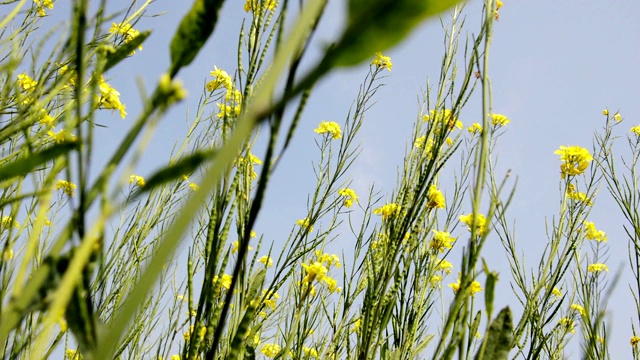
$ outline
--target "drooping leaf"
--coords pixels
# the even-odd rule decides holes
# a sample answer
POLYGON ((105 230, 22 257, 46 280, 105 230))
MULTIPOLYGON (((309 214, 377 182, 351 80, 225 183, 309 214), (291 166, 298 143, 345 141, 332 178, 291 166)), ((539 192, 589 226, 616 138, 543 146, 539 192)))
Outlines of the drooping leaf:
POLYGON ((181 68, 190 64, 204 45, 212 33, 217 22, 219 12, 224 0, 195 0, 192 7, 182 20, 174 36, 170 45, 171 65, 170 76, 173 78, 181 68))
POLYGON ((485 336, 484 343, 474 358, 476 360, 484 359, 499 360, 507 360, 512 341, 513 333, 513 318, 509 307, 504 307, 500 312, 489 328, 489 332, 485 336))

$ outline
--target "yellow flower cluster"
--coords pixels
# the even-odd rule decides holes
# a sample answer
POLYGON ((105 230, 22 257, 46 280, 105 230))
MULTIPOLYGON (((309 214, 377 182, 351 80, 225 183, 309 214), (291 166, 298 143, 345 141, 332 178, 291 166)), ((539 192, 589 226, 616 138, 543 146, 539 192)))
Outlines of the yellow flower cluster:
MULTIPOLYGON (((470 284, 469 289, 469 291, 472 296, 476 295, 474 294, 483 290, 479 282, 474 280, 474 281, 470 284)), ((461 282, 460 278, 458 278, 456 283, 452 283, 448 285, 451 287, 454 293, 458 294, 457 293, 460 289, 461 282)))
POLYGON ((609 269, 608 269, 607 265, 606 265, 602 263, 593 263, 595 264, 590 264, 587 269, 589 272, 593 272, 596 273, 604 271, 608 272, 609 269))
POLYGON ((636 136, 640 137, 640 125, 636 126, 635 126, 630 129, 630 132, 633 132, 636 136))
POLYGON ((273 259, 269 256, 262 256, 258 261, 265 265, 267 267, 272 267, 273 265, 273 259))
POLYGON ((386 56, 385 56, 380 52, 378 52, 373 60, 372 59, 371 65, 375 66, 377 70, 378 69, 382 69, 385 68, 389 71, 391 71, 393 65, 390 57, 386 56))
POLYGON ((281 347, 278 345, 274 343, 267 343, 269 344, 265 344, 261 350, 262 353, 269 358, 273 358, 277 356, 281 351, 281 347))
POLYGON ((101 74, 98 84, 98 88, 100 93, 100 97, 96 97, 96 101, 99 107, 104 109, 119 110, 120 115, 123 119, 127 116, 126 110, 126 106, 120 102, 120 93, 104 80, 103 76, 101 74))
POLYGON ((41 18, 42 17, 46 16, 45 9, 44 10, 45 7, 51 10, 52 10, 54 5, 52 0, 34 0, 35 5, 36 3, 38 14, 41 18))
POLYGON ((452 249, 452 243, 456 241, 456 238, 451 236, 449 232, 433 230, 434 236, 429 244, 430 247, 434 253, 441 253, 445 251, 445 249, 452 249))
POLYGON ((588 206, 592 206, 593 204, 591 200, 587 195, 586 193, 578 192, 573 184, 570 184, 567 189, 566 194, 566 196, 570 199, 586 204, 588 206))
POLYGON ((217 116, 219 119, 238 117, 241 112, 242 106, 242 93, 234 88, 234 83, 231 77, 225 70, 217 68, 217 66, 214 66, 214 70, 209 73, 214 79, 208 82, 206 86, 207 91, 212 92, 221 89, 225 89, 225 103, 218 103, 217 105, 219 109, 217 116))
POLYGON ((401 207, 400 205, 394 203, 390 203, 383 206, 374 210, 374 214, 383 216, 382 217, 384 221, 390 218, 394 218, 400 215, 401 207))
POLYGON ((454 130, 454 128, 463 129, 463 124, 455 115, 451 109, 444 109, 439 111, 431 110, 428 115, 423 115, 423 121, 431 121, 437 124, 444 124, 450 130, 454 130))
POLYGON ((214 276, 213 280, 213 284, 219 286, 228 290, 230 289, 233 276, 227 274, 223 274, 221 277, 215 276, 214 276))
POLYGON ((1 220, 0 219, 0 224, 2 228, 3 229, 7 229, 11 227, 19 228, 20 224, 16 221, 10 216, 3 216, 1 220))
POLYGON ((318 126, 314 131, 318 134, 323 134, 327 133, 331 135, 332 139, 340 139, 342 136, 342 134, 340 126, 338 123, 331 121, 327 122, 321 122, 318 126))
POLYGON ((63 129, 58 132, 57 133, 50 129, 47 133, 50 138, 57 144, 60 144, 68 142, 73 142, 77 141, 77 137, 63 129))
POLYGON ((640 344, 640 336, 639 336, 633 335, 630 340, 630 344, 635 347, 639 342, 640 344))
POLYGON ((306 229, 308 233, 314 232, 313 231, 313 226, 311 223, 309 218, 307 217, 296 221, 296 224, 300 226, 301 228, 306 229))
POLYGON ((134 184, 140 187, 142 187, 146 185, 145 179, 141 176, 135 175, 131 175, 129 181, 130 184, 134 184))
POLYGON ((358 203, 358 197, 354 190, 347 188, 342 189, 338 190, 338 194, 345 197, 345 199, 343 203, 345 207, 350 208, 352 205, 354 201, 358 203))
POLYGON ((427 204, 427 208, 439 208, 444 209, 445 207, 445 200, 444 196, 441 191, 439 191, 435 185, 431 185, 427 193, 427 197, 428 201, 427 204))
POLYGON ((28 74, 24 73, 17 75, 17 83, 21 88, 24 91, 29 92, 33 92, 37 86, 38 82, 31 78, 28 74))
POLYGON ((264 163, 260 159, 249 151, 246 157, 239 157, 237 161, 237 165, 239 169, 245 168, 246 167, 245 171, 250 175, 251 179, 257 178, 257 174, 254 168, 254 165, 261 165, 264 163))
POLYGON ((65 193, 70 196, 74 196, 74 191, 76 188, 76 184, 63 180, 58 180, 56 187, 57 190, 61 190, 65 193))
MULTIPOLYGON (((485 233, 486 223, 486 218, 481 214, 477 214, 475 218, 476 232, 476 236, 480 236, 485 233)), ((473 216, 472 212, 470 214, 459 216, 459 220, 468 226, 468 230, 472 232, 473 216)))
POLYGON ((592 222, 587 221, 583 221, 584 229, 586 232, 586 238, 590 240, 594 240, 598 242, 606 242, 608 239, 604 231, 601 230, 597 230, 595 224, 592 222))
POLYGON ((583 306, 573 303, 570 307, 570 309, 577 311, 581 316, 586 316, 586 312, 583 306))
POLYGON ((559 325, 561 325, 568 331, 572 333, 575 333, 575 324, 573 320, 569 318, 565 317, 559 320, 559 325))
POLYGON ((480 134, 482 131, 482 125, 476 122, 477 123, 473 123, 467 130, 469 133, 474 135, 476 134, 480 134))
POLYGON ((340 268, 342 265, 337 255, 333 254, 323 253, 322 251, 316 250, 315 254, 317 259, 308 263, 301 263, 305 273, 305 276, 301 282, 300 285, 303 291, 308 290, 313 296, 315 293, 315 289, 313 286, 314 281, 319 283, 324 281, 330 293, 341 292, 341 288, 337 286, 337 281, 327 274, 333 265, 333 267, 340 268))
POLYGON ((244 7, 245 12, 250 12, 259 13, 262 7, 264 1, 264 5, 268 11, 272 11, 276 8, 277 4, 276 0, 246 0, 244 7))
MULTIPOLYGON (((113 23, 108 33, 116 33, 122 35, 126 44, 128 42, 139 36, 139 31, 133 28, 131 24, 127 23, 121 23, 123 22, 117 24, 113 23)), ((142 45, 138 45, 138 50, 143 50, 142 45)), ((136 52, 132 51, 131 56, 136 52)))
POLYGON ((492 124, 496 126, 505 126, 510 123, 510 121, 505 115, 499 114, 490 114, 490 116, 492 120, 492 124))
POLYGON ((587 149, 579 146, 560 146, 560 148, 553 153, 560 155, 560 159, 563 163, 561 166, 561 171, 564 176, 572 176, 582 174, 586 170, 593 158, 587 149))

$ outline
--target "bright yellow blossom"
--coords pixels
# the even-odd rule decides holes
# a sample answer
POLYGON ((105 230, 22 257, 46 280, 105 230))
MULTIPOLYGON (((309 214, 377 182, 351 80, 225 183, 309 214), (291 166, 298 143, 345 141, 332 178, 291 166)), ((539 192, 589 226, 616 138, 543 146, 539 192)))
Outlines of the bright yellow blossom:
POLYGON ((382 215, 383 220, 396 217, 400 215, 401 207, 400 205, 394 203, 390 203, 383 206, 374 210, 374 214, 381 215, 382 215))
POLYGON ((451 236, 449 232, 433 230, 434 236, 430 242, 430 248, 436 253, 441 253, 445 251, 445 249, 452 249, 452 243, 456 241, 456 238, 451 236))
POLYGON ((586 238, 590 240, 594 240, 598 242, 606 242, 608 239, 604 231, 598 230, 596 228, 594 223, 592 222, 587 221, 583 221, 583 224, 585 228, 586 234, 585 233, 586 238))
POLYGON ((569 185, 566 192, 566 196, 571 199, 585 204, 592 207, 593 203, 589 197, 584 193, 576 191, 576 189, 574 185, 573 184, 569 184, 569 185))
POLYGON ((210 75, 215 78, 206 84, 207 90, 211 92, 216 90, 222 87, 228 90, 232 89, 233 85, 232 80, 229 74, 223 69, 219 69, 214 65, 214 70, 210 72, 210 75))
POLYGON ((618 113, 617 112, 614 116, 614 118, 618 123, 622 121, 621 115, 618 113))
POLYGON ((345 207, 350 208, 352 205, 354 201, 358 203, 358 197, 353 189, 345 188, 344 189, 340 189, 338 190, 338 194, 345 197, 345 199, 343 203, 345 207))
POLYGON ((196 183, 190 182, 192 183, 188 183, 190 184, 188 185, 191 190, 195 192, 199 190, 199 185, 196 184, 196 183))
POLYGON ((277 356, 281 351, 281 347, 279 345, 272 343, 268 343, 270 344, 265 344, 261 350, 262 353, 269 358, 273 358, 277 356))
POLYGON ((305 357, 314 359, 319 357, 318 353, 316 349, 303 346, 303 351, 305 355, 305 357))
MULTIPOLYGON (((478 236, 482 235, 485 231, 486 223, 486 218, 481 214, 477 214, 475 218, 476 231, 478 236)), ((473 218, 473 214, 471 213, 469 214, 460 216, 460 221, 464 223, 468 226, 468 230, 471 231, 472 229, 473 218)))
POLYGON ((492 119, 492 124, 498 126, 505 126, 510 123, 510 121, 505 115, 499 114, 490 114, 490 115, 492 119))
POLYGON ((127 114, 125 105, 121 103, 120 98, 120 93, 113 88, 109 83, 107 83, 101 75, 99 80, 98 87, 100 93, 100 97, 95 98, 99 108, 115 110, 119 110, 120 116, 124 119, 127 114))
POLYGON ((60 144, 70 142, 75 142, 77 139, 77 137, 63 129, 58 132, 57 133, 52 130, 48 130, 47 134, 56 144, 60 144))
POLYGON ((634 336, 636 335, 632 336, 630 340, 630 344, 635 347, 639 342, 640 344, 640 336, 634 336))
POLYGON ((304 219, 297 220, 296 223, 298 225, 302 228, 306 229, 308 233, 314 232, 313 231, 313 225, 311 225, 310 220, 309 218, 302 218, 304 219))
POLYGON ((630 129, 630 132, 633 132, 635 135, 640 137, 640 125, 636 126, 635 126, 630 129))
POLYGON ((569 318, 565 317, 559 320, 559 324, 563 326, 564 326, 564 328, 572 333, 575 333, 575 326, 574 321, 569 318))
MULTIPOLYGON (((470 284, 469 291, 472 296, 476 295, 474 294, 483 290, 479 282, 474 280, 474 281, 470 284)), ((459 277, 456 283, 452 283, 448 285, 451 287, 454 293, 457 293, 460 289, 461 282, 459 277)))
POLYGON ((423 121, 431 121, 437 124, 445 124, 449 130, 454 130, 454 128, 463 129, 463 124, 455 115, 452 110, 448 109, 438 110, 440 111, 431 110, 428 115, 423 115, 423 121))
POLYGON ((331 121, 329 122, 321 122, 318 127, 313 131, 317 133, 317 134, 321 134, 328 133, 331 135, 332 139, 340 139, 342 136, 340 125, 335 122, 331 121))
POLYGON ((233 276, 227 274, 223 274, 219 279, 218 275, 214 276, 213 281, 214 285, 217 285, 224 288, 228 290, 230 289, 233 276))
POLYGON ((469 133, 474 134, 478 134, 482 132, 482 125, 476 122, 477 123, 473 123, 467 130, 469 133))
POLYGON ((303 283, 309 284, 316 280, 319 282, 323 280, 329 270, 321 263, 317 261, 309 264, 303 263, 302 266, 307 274, 303 280, 303 283))
POLYGON ((559 289, 554 287, 552 291, 552 294, 557 297, 562 297, 563 295, 562 293, 559 289))
POLYGON ((131 184, 135 183, 137 186, 141 187, 145 186, 145 179, 141 176, 135 175, 131 175, 129 181, 130 185, 131 184))
POLYGON ((218 106, 219 110, 217 117, 221 119, 224 118, 230 118, 239 116, 241 111, 241 107, 238 103, 234 106, 221 103, 217 103, 216 105, 218 106))
POLYGON ((604 271, 608 272, 609 269, 608 269, 607 265, 606 265, 602 263, 596 263, 588 265, 588 270, 590 272, 595 272, 595 273, 604 271))
MULTIPOLYGON (((139 36, 139 31, 133 28, 131 24, 127 23, 113 23, 109 31, 111 33, 116 33, 122 35, 126 44, 128 42, 139 36)), ((138 50, 142 50, 143 48, 141 43, 138 47, 138 50)), ((133 50, 130 55, 132 55, 136 52, 133 50)))
POLYGON ((38 14, 41 18, 42 17, 46 16, 45 10, 44 8, 46 7, 51 10, 52 10, 54 5, 52 0, 34 0, 34 2, 37 6, 38 14))
POLYGON ((26 73, 22 73, 17 76, 17 81, 18 85, 22 88, 22 90, 29 92, 33 92, 38 84, 38 82, 33 79, 28 75, 26 73))
POLYGON ((371 65, 373 65, 378 69, 385 68, 389 71, 391 71, 393 65, 390 57, 386 56, 385 56, 380 52, 378 52, 373 60, 372 59, 371 65))
POLYGON ((76 188, 76 184, 63 180, 58 180, 56 187, 57 190, 61 190, 65 193, 70 196, 74 196, 74 191, 76 188))
POLYGON ((439 191, 435 185, 431 185, 427 193, 428 202, 427 203, 427 208, 439 208, 444 209, 445 207, 445 200, 444 196, 441 191, 439 191))
POLYGON ((586 316, 586 312, 584 308, 580 305, 573 303, 570 307, 570 309, 575 310, 582 316, 586 316))
POLYGON ((267 267, 272 267, 273 265, 273 261, 271 257, 269 256, 262 256, 258 261, 265 265, 267 267))
POLYGON ((560 165, 563 176, 572 176, 582 174, 586 170, 593 158, 587 149, 579 146, 560 146, 560 148, 553 153, 560 155, 560 160, 564 163, 560 165))
POLYGON ((605 108, 602 112, 602 113, 604 116, 608 116, 609 114, 609 113, 608 109, 605 108))
POLYGON ((10 216, 3 216, 1 220, 0 219, 0 224, 3 230, 11 227, 19 228, 20 226, 21 225, 10 216))
POLYGON ((444 259, 440 259, 442 260, 439 260, 436 270, 440 271, 444 271, 446 274, 450 274, 453 267, 453 263, 452 265, 448 260, 444 259))

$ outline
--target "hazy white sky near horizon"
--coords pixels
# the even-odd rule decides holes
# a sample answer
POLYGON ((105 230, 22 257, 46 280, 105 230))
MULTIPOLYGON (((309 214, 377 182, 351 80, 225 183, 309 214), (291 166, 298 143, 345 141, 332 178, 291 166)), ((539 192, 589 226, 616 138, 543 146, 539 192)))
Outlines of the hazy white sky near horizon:
MULTIPOLYGON (((617 130, 623 138, 630 127, 640 124, 640 2, 634 0, 600 1, 571 0, 549 1, 506 0, 494 28, 490 75, 493 86, 494 111, 508 116, 512 120, 498 147, 500 176, 509 168, 518 182, 510 216, 515 219, 520 250, 527 255, 527 265, 533 267, 546 241, 545 222, 557 214, 559 201, 559 160, 553 152, 561 145, 578 145, 591 148, 593 132, 604 126, 603 108, 621 112, 624 120, 617 130)), ((357 191, 363 194, 374 183, 383 196, 390 194, 412 130, 412 125, 420 110, 418 100, 426 86, 426 78, 437 79, 443 47, 442 32, 438 21, 431 21, 420 28, 400 46, 385 52, 394 62, 393 70, 384 81, 387 85, 378 92, 376 105, 368 112, 364 128, 360 136, 363 153, 350 175, 357 191)), ((257 231, 264 232, 266 241, 279 241, 278 236, 285 236, 295 220, 305 216, 307 194, 315 184, 311 164, 318 159, 317 149, 312 143, 316 136, 312 130, 322 120, 343 121, 357 93, 359 85, 367 71, 367 64, 353 69, 337 71, 321 82, 315 90, 293 144, 275 175, 257 231)), ((120 120, 116 114, 104 122, 109 128, 101 129, 105 156, 128 129, 140 109, 136 78, 141 77, 149 89, 169 64, 168 42, 190 2, 159 0, 150 6, 148 14, 168 12, 160 17, 144 18, 137 26, 140 30, 155 29, 142 50, 112 71, 112 85, 121 92, 130 114, 127 120, 120 120)), ((178 75, 192 95, 162 122, 139 171, 140 175, 148 175, 167 160, 169 149, 186 130, 186 108, 193 112, 205 79, 214 65, 232 71, 235 67, 237 35, 244 12, 242 0, 230 0, 225 3, 217 33, 193 64, 178 75)), ((590 218, 609 235, 609 279, 613 279, 616 269, 622 265, 625 272, 623 280, 614 290, 608 314, 612 359, 631 358, 629 341, 635 310, 627 285, 630 279, 626 236, 622 228, 623 219, 603 186, 590 218)), ((490 261, 502 275, 497 294, 510 293, 508 266, 498 239, 492 236, 486 249, 490 261)), ((321 26, 320 38, 332 39, 342 24, 344 2, 332 0, 321 26)), ((481 1, 470 1, 466 11, 469 22, 466 30, 475 32, 481 1)), ((482 110, 472 101, 461 118, 467 127, 482 110)), ((498 299, 499 305, 518 307, 512 295, 498 299)), ((58 3, 53 12, 65 11, 65 4, 58 3)), ((579 347, 575 349, 570 358, 580 356, 579 347)), ((465 235, 459 226, 457 235, 465 235)))

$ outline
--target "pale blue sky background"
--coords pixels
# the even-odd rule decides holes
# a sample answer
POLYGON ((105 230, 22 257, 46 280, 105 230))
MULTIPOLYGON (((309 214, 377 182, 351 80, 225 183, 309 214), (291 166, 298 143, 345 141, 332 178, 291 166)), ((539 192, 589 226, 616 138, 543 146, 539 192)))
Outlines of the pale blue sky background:
MULTIPOLYGON (((625 120, 617 132, 623 137, 631 126, 640 125, 640 2, 633 0, 599 1, 570 0, 560 1, 505 0, 500 19, 494 26, 491 67, 495 112, 506 114, 512 120, 498 147, 499 175, 511 169, 519 184, 510 215, 516 220, 518 244, 533 267, 546 241, 545 222, 559 212, 559 161, 553 151, 561 145, 591 146, 593 132, 605 125, 601 109, 619 110, 625 120)), ((418 102, 428 77, 437 78, 443 46, 441 25, 433 20, 421 27, 401 45, 387 52, 394 62, 393 70, 377 97, 377 104, 368 112, 364 128, 360 136, 363 152, 351 174, 355 189, 363 195, 373 183, 385 195, 391 193, 419 108, 418 102)), ((312 130, 322 120, 343 121, 369 66, 365 65, 353 69, 336 71, 318 85, 306 111, 297 136, 273 178, 265 207, 256 230, 265 234, 265 240, 279 242, 295 220, 305 216, 307 195, 314 183, 311 163, 318 158, 316 147, 310 145, 316 137, 312 130)), ((116 114, 103 120, 108 128, 99 129, 104 154, 109 154, 140 110, 136 79, 141 78, 149 90, 169 64, 168 42, 190 1, 157 0, 146 14, 167 13, 160 17, 144 18, 136 27, 141 30, 154 29, 143 50, 112 71, 112 85, 120 91, 129 113, 128 120, 121 120, 116 114)), ((187 107, 193 114, 205 78, 214 65, 230 70, 234 69, 238 31, 243 15, 243 0, 227 0, 216 33, 193 64, 178 75, 192 95, 164 119, 138 172, 145 176, 167 161, 169 149, 186 130, 185 120, 187 107)), ((620 265, 626 270, 623 280, 614 291, 608 317, 612 358, 630 358, 631 321, 635 312, 627 284, 630 279, 627 256, 627 240, 622 229, 623 220, 603 187, 590 218, 609 235, 609 280, 620 265)), ((510 293, 508 269, 499 240, 493 235, 487 243, 488 262, 502 274, 497 294, 510 293)), ((321 25, 320 38, 332 39, 342 25, 344 2, 332 0, 321 25)), ((470 1, 466 11, 469 21, 468 31, 475 31, 481 2, 470 1)), ((481 111, 473 101, 460 119, 468 126, 476 120, 481 111)), ((60 1, 54 11, 68 17, 67 5, 60 1)), ((516 301, 511 296, 499 298, 499 304, 512 304, 516 301)), ((577 348, 568 358, 578 358, 581 351, 577 348)), ((111 1, 110 10, 116 10, 119 1, 111 1)))

